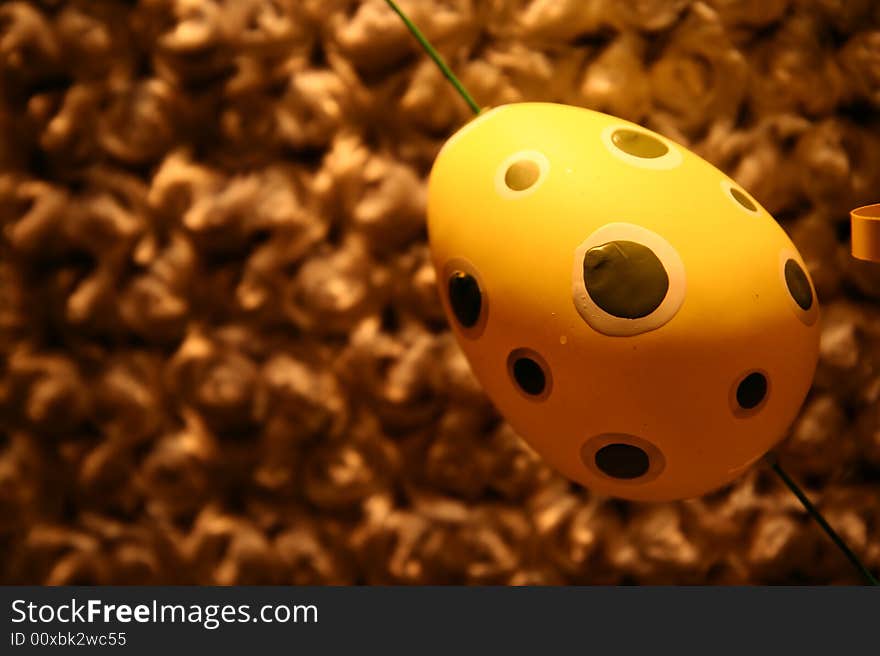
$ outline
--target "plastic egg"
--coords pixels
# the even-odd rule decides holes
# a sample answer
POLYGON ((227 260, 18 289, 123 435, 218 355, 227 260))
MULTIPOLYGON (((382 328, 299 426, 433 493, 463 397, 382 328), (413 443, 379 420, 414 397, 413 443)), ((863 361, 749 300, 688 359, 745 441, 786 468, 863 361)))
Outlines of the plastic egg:
POLYGON ((504 417, 558 472, 600 493, 637 500, 665 500, 703 495, 740 475, 784 436, 809 390, 818 357, 818 302, 803 260, 783 230, 760 204, 725 174, 685 148, 636 124, 582 108, 548 103, 520 103, 485 110, 448 140, 436 159, 429 181, 428 222, 430 242, 444 309, 475 374, 504 417))

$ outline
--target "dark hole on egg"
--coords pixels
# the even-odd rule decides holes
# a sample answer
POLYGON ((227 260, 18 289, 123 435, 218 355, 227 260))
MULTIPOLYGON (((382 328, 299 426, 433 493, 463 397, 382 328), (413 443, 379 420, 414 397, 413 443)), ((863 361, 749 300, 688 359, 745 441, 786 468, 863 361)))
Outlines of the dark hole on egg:
POLYGON ((471 328, 478 323, 482 307, 482 294, 477 280, 469 274, 461 271, 456 271, 450 277, 448 283, 448 294, 451 308, 459 324, 466 328, 471 328))
POLYGON ((634 445, 623 443, 613 443, 604 446, 597 451, 594 458, 597 468, 605 474, 613 478, 630 480, 641 477, 648 472, 650 465, 650 458, 644 450, 634 445))
POLYGON ((730 193, 734 200, 746 209, 753 212, 757 211, 757 207, 751 199, 743 192, 736 188, 732 187, 730 189, 730 193))
POLYGON ((523 356, 515 359, 511 367, 513 378, 521 390, 527 394, 534 396, 538 396, 542 394, 546 387, 546 376, 540 364, 535 360, 527 356, 523 356))
POLYGON ((509 166, 505 174, 505 183, 510 190, 518 191, 522 191, 527 189, 535 183, 540 175, 540 169, 537 163, 531 160, 523 159, 515 162, 509 166))
POLYGON ((761 404, 767 394, 768 386, 766 377, 761 372, 752 372, 745 377, 739 384, 736 391, 736 400, 738 405, 743 409, 749 410, 755 408, 761 404))
POLYGON ((641 158, 652 159, 660 157, 664 155, 669 151, 668 146, 657 138, 649 134, 629 129, 618 129, 613 132, 611 139, 615 146, 626 153, 641 158))
POLYGON ((810 309, 813 303, 813 296, 811 287, 806 274, 798 262, 793 259, 788 259, 785 264, 784 271, 785 280, 790 294, 799 307, 806 311, 810 309))
POLYGON ((647 316, 657 309, 663 301, 668 291, 669 279, 663 263, 650 248, 636 242, 619 240, 606 243, 590 249, 584 254, 583 277, 586 290, 594 303, 607 313, 617 317, 635 319, 647 316))

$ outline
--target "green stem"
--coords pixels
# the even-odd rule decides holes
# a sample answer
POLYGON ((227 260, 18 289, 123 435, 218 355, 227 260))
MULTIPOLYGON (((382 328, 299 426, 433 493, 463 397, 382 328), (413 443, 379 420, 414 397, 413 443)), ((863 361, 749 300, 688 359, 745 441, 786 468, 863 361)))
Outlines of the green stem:
POLYGON ((809 514, 820 526, 859 572, 869 585, 880 585, 878 580, 830 525, 821 513, 812 503, 797 484, 781 467, 772 453, 768 459, 771 467, 784 483, 798 499, 809 514))
POLYGON ((479 114, 481 110, 479 106, 452 72, 442 58, 418 28, 404 13, 393 0, 386 0, 387 3, 394 12, 398 14, 408 29, 426 52, 436 64, 444 75, 452 84, 468 105, 475 114, 479 114))

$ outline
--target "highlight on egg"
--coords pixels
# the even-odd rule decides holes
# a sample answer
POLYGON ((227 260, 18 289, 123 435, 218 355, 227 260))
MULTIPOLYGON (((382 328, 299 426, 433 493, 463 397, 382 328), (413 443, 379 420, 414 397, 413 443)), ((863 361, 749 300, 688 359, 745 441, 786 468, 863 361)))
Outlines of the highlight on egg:
POLYGON ((483 111, 449 139, 434 162, 428 189, 428 231, 444 309, 477 378, 506 419, 554 467, 569 478, 603 494, 638 500, 664 500, 691 497, 710 492, 741 474, 784 436, 809 390, 818 358, 818 301, 803 259, 783 230, 759 203, 725 174, 680 145, 638 125, 588 109, 549 103, 517 103, 483 111))

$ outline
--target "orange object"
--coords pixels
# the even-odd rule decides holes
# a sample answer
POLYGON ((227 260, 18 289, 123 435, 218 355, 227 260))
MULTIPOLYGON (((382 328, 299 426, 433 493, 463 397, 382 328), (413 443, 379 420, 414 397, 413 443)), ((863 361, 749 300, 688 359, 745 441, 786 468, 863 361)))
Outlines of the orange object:
POLYGON ((851 247, 852 255, 859 259, 880 262, 880 203, 851 210, 851 247))

